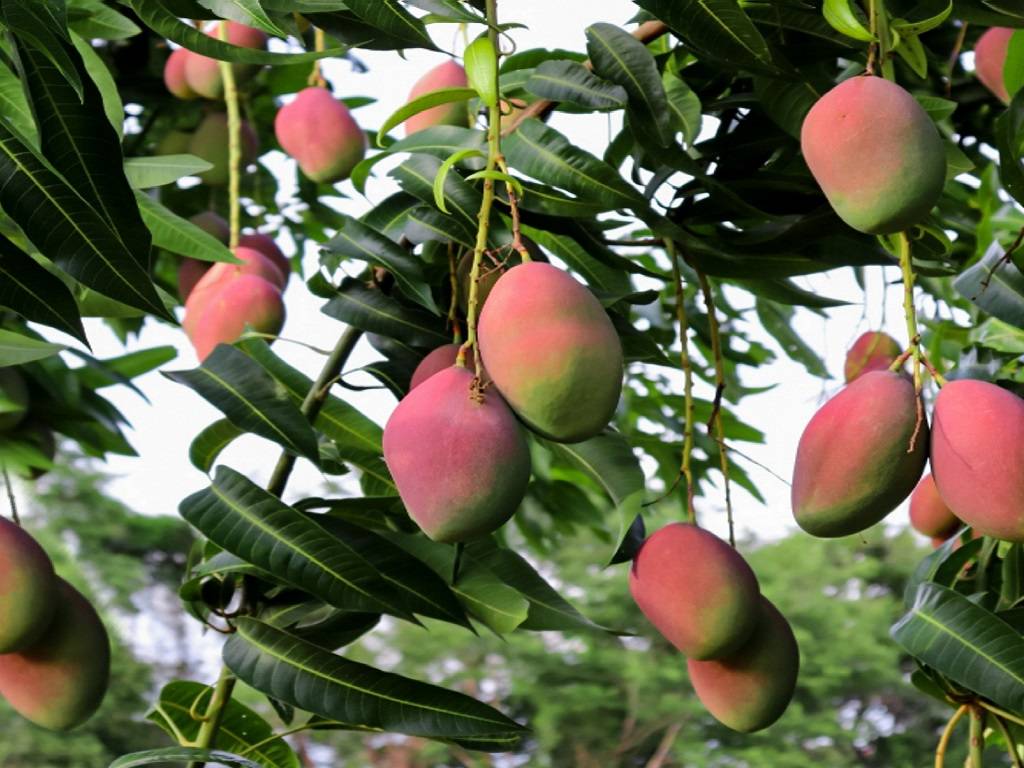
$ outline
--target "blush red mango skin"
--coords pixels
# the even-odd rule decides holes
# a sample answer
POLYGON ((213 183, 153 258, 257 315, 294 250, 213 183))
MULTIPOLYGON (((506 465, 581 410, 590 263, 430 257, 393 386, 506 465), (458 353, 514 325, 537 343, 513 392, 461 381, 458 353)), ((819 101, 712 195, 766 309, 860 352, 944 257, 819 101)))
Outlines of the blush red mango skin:
POLYGON ((866 332, 859 337, 847 352, 844 369, 844 376, 847 384, 862 374, 874 370, 886 370, 901 354, 902 350, 896 340, 884 332, 866 332))
POLYGON ((792 506, 797 523, 809 534, 827 538, 844 536, 862 531, 880 521, 910 494, 922 476, 928 453, 928 426, 923 420, 912 453, 908 453, 917 418, 917 404, 913 384, 905 377, 889 371, 872 371, 858 377, 818 410, 805 428, 798 445, 792 489, 792 506))
POLYGON ((954 515, 940 495, 931 474, 927 474, 920 481, 911 496, 909 516, 912 527, 923 535, 944 540, 957 531, 962 522, 954 515))
MULTIPOLYGON (((411 117, 405 123, 405 131, 407 136, 424 129, 439 125, 451 125, 467 127, 468 123, 468 108, 465 100, 430 108, 411 117)), ((407 100, 411 101, 433 91, 467 86, 468 81, 465 69, 454 61, 449 61, 431 69, 414 84, 407 100)))
MULTIPOLYGON (((212 266, 213 263, 185 257, 182 261, 178 273, 178 292, 182 302, 186 302, 194 287, 212 266)), ((190 217, 189 221, 211 236, 227 245, 230 239, 230 227, 227 221, 213 211, 205 211, 190 217)))
POLYGON ((483 366, 512 409, 534 432, 559 442, 579 442, 599 434, 612 418, 621 392, 623 372, 623 356, 619 338, 605 310, 589 290, 566 273, 546 263, 532 262, 513 267, 496 282, 479 316, 478 337, 483 366))
MULTIPOLYGON (((227 116, 223 113, 209 113, 200 123, 189 142, 189 152, 210 163, 214 167, 199 174, 199 178, 205 183, 212 186, 223 186, 229 181, 229 133, 227 116)), ((258 139, 250 124, 243 120, 241 126, 242 162, 243 166, 253 162, 259 154, 258 139)))
POLYGON ((975 56, 974 61, 976 75, 985 87, 1004 103, 1009 103, 1010 97, 1005 81, 1005 66, 1010 42, 1015 30, 1011 28, 994 27, 989 29, 981 35, 976 44, 974 51, 975 56))
POLYGON ((366 149, 366 137, 346 105, 333 97, 327 89, 319 87, 309 87, 298 93, 295 99, 280 109, 275 118, 274 128, 277 139, 284 151, 296 160, 304 175, 319 183, 335 183, 348 178, 355 166, 363 159, 366 149))
POLYGON ((699 659, 720 658, 736 650, 746 641, 755 627, 760 596, 757 579, 746 561, 730 546, 714 535, 689 524, 673 523, 661 528, 644 542, 631 567, 629 581, 631 594, 643 613, 667 640, 689 657, 699 659))
POLYGON ((53 617, 57 594, 57 581, 51 560, 37 542, 19 526, 4 518, 0 518, 0 654, 23 650, 34 642, 44 633, 53 617))
POLYGON ((188 100, 198 98, 198 94, 188 85, 185 69, 185 65, 190 53, 187 49, 179 48, 171 52, 166 61, 163 74, 165 84, 169 92, 179 99, 188 100))
POLYGON ((956 517, 983 535, 1014 542, 1024 542, 1024 400, 989 382, 965 379, 952 381, 942 387, 935 402, 931 450, 932 472, 939 493, 956 517))
MULTIPOLYGON (((417 366, 412 375, 409 387, 410 391, 415 388, 434 375, 455 365, 459 350, 461 345, 453 343, 436 348, 426 355, 417 366)), ((472 352, 467 352, 465 361, 467 370, 475 373, 475 367, 472 352)))
POLYGON ((231 277, 213 289, 195 309, 194 317, 188 318, 190 307, 186 306, 186 328, 199 360, 203 361, 220 343, 231 343, 240 338, 247 326, 258 332, 275 335, 281 330, 285 319, 285 309, 279 288, 260 276, 251 274, 239 274, 231 277))
POLYGON ((800 663, 799 648, 790 625, 774 605, 762 597, 756 611, 757 617, 755 628, 746 643, 730 656, 719 660, 688 660, 688 671, 695 691, 702 704, 719 722, 736 731, 750 733, 767 728, 782 716, 794 694, 800 663))
POLYGON ((431 540, 443 542, 468 541, 494 532, 514 514, 525 494, 530 475, 530 454, 522 429, 497 391, 489 387, 479 403, 470 389, 475 376, 464 368, 450 367, 425 380, 402 399, 383 429, 383 455, 409 514, 431 540))
POLYGON ((65 581, 57 578, 57 605, 53 620, 41 638, 29 650, 0 656, 0 693, 20 715, 40 726, 55 731, 67 731, 86 721, 100 707, 108 686, 110 665, 110 646, 108 634, 95 610, 85 597, 65 581))
POLYGON ((292 270, 291 264, 287 258, 270 235, 256 232, 244 234, 240 237, 238 242, 239 246, 256 250, 260 252, 274 263, 281 272, 287 282, 292 270))
POLYGON ((242 260, 241 264, 222 262, 213 265, 198 281, 186 301, 186 316, 182 326, 190 333, 195 329, 198 318, 202 316, 212 297, 223 287, 233 280, 244 275, 261 277, 279 290, 283 289, 285 279, 278 268, 260 252, 240 245, 234 252, 236 257, 242 260))
MULTIPOLYGON (((189 88, 200 96, 214 100, 223 98, 224 88, 219 61, 188 50, 184 63, 184 74, 189 88)), ((265 48, 268 36, 261 31, 245 25, 228 21, 227 25, 226 42, 236 46, 255 49, 265 48)), ((255 65, 233 64, 233 69, 236 79, 243 81, 249 78, 259 69, 255 65)), ((220 38, 220 22, 205 30, 205 34, 220 38)))
POLYGON ((880 77, 865 76, 850 78, 829 91, 812 107, 802 125, 801 146, 805 160, 836 213, 852 228, 871 234, 884 234, 902 231, 926 217, 940 196, 945 182, 946 165, 944 145, 936 127, 919 103, 903 88, 880 77))

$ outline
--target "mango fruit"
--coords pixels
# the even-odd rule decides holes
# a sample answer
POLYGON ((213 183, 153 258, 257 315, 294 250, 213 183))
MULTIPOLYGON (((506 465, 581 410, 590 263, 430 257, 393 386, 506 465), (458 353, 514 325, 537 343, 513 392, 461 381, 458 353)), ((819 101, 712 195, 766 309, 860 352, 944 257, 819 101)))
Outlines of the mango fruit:
POLYGON ((761 596, 754 629, 747 641, 729 657, 716 660, 688 659, 688 671, 696 694, 707 710, 724 725, 736 731, 749 733, 765 729, 779 719, 794 695, 800 662, 799 648, 789 623, 771 602, 761 596))
POLYGON ((324 87, 309 87, 299 92, 293 100, 278 111, 274 124, 275 135, 283 150, 297 162, 302 173, 317 183, 336 183, 348 178, 355 166, 363 159, 366 149, 366 137, 345 103, 337 99, 324 87))
POLYGON ((247 326, 256 332, 274 335, 280 332, 285 320, 285 309, 279 287, 258 274, 236 272, 225 277, 212 280, 209 290, 201 291, 203 284, 214 273, 212 269, 197 286, 186 306, 186 315, 183 325, 195 349, 198 359, 202 362, 219 343, 232 343, 241 337, 247 326))
POLYGON ((198 98, 199 94, 194 91, 188 83, 185 68, 186 61, 191 52, 183 48, 179 48, 172 51, 166 60, 163 73, 164 82, 169 92, 179 99, 188 100, 198 98))
MULTIPOLYGON (((410 391, 437 373, 455 365, 458 353, 461 345, 453 344, 443 345, 433 350, 424 357, 417 366, 412 375, 409 387, 410 391)), ((475 371, 474 357, 471 350, 468 350, 465 358, 466 368, 471 373, 475 371)))
POLYGON ((57 578, 56 583, 55 607, 53 619, 41 637, 30 647, 19 652, 0 655, 0 693, 19 714, 39 726, 54 731, 67 731, 86 721, 102 703, 109 682, 110 656, 109 637, 96 611, 84 596, 64 580, 57 578))
POLYGON ((20 372, 14 367, 0 367, 0 433, 11 430, 18 426, 27 414, 29 402, 29 393, 26 381, 20 372))
MULTIPOLYGON (((229 140, 228 119, 226 114, 217 112, 205 116, 190 139, 188 152, 212 164, 213 168, 199 174, 199 178, 205 183, 212 186, 223 186, 229 182, 229 140)), ((258 139, 250 124, 243 120, 241 125, 242 167, 254 162, 259 152, 258 139)))
POLYGON ((836 213, 851 227, 867 234, 888 234, 902 231, 924 219, 940 197, 945 182, 946 160, 944 144, 935 125, 920 104, 903 88, 881 77, 860 76, 850 78, 833 88, 817 101, 804 120, 801 132, 801 147, 808 166, 836 213))
MULTIPOLYGON (((430 108, 414 115, 405 121, 405 131, 407 136, 424 129, 439 125, 468 126, 469 118, 467 101, 460 101, 430 108)), ((433 91, 467 86, 468 81, 465 69, 455 61, 448 61, 433 68, 423 75, 414 85, 407 100, 411 101, 433 91)))
POLYGON ((287 282, 292 270, 292 265, 272 236, 262 233, 254 232, 242 234, 238 241, 239 246, 257 250, 273 262, 279 269, 287 282))
MULTIPOLYGON (((213 100, 222 99, 224 94, 224 85, 219 61, 189 50, 184 60, 184 75, 189 88, 200 96, 213 100)), ((259 49, 266 47, 267 35, 260 30, 232 21, 215 23, 204 30, 205 34, 220 39, 220 25, 227 23, 226 42, 241 47, 259 49)), ((259 66, 244 64, 232 64, 236 80, 239 84, 243 83, 259 70, 259 66)))
POLYGON ((855 379, 817 411, 805 428, 798 444, 792 487, 792 506, 797 523, 808 533, 821 537, 839 537, 859 532, 880 521, 911 493, 922 475, 928 454, 928 426, 923 419, 912 452, 908 453, 917 418, 917 400, 912 383, 905 377, 891 371, 871 371, 855 379))
POLYGON ((872 331, 863 334, 856 340, 847 353, 845 361, 844 372, 845 381, 849 383, 862 374, 874 370, 886 370, 900 355, 903 351, 896 340, 884 332, 872 331))
POLYGON ((643 543, 631 566, 629 580, 631 594, 643 613, 666 639, 690 658, 701 659, 721 658, 735 651, 745 643, 754 630, 759 614, 760 591, 756 577, 750 567, 739 553, 716 536, 693 525, 682 523, 672 523, 661 528, 643 543))
POLYGON ((530 453, 523 431, 499 393, 493 387, 480 392, 474 388, 474 374, 463 368, 450 367, 425 380, 401 400, 385 426, 383 437, 383 456, 410 516, 431 540, 443 542, 461 542, 484 536, 499 528, 514 514, 525 494, 530 475, 530 453))
POLYGON ((937 490, 954 515, 983 535, 1014 542, 1024 542, 1024 472, 1024 400, 994 384, 977 380, 952 380, 942 387, 935 401, 931 448, 933 477, 937 490))
POLYGON ((1010 42, 1015 30, 1011 28, 995 27, 987 30, 979 37, 974 50, 974 63, 976 76, 989 91, 1003 102, 1008 104, 1011 100, 1005 80, 1005 66, 1010 42))
POLYGON ((925 474, 911 495, 909 516, 912 527, 924 536, 945 540, 961 527, 961 521, 954 515, 940 495, 931 474, 925 474))
POLYGON ((557 442, 579 442, 599 434, 612 418, 619 399, 623 375, 623 353, 617 333, 602 305, 588 289, 563 271, 547 263, 531 262, 513 267, 497 280, 479 316, 478 339, 484 368, 509 405, 530 429, 557 442))
POLYGON ((22 650, 37 640, 47 628, 52 620, 57 599, 57 580, 51 560, 39 544, 24 529, 7 519, 0 516, 0 655, 22 650))

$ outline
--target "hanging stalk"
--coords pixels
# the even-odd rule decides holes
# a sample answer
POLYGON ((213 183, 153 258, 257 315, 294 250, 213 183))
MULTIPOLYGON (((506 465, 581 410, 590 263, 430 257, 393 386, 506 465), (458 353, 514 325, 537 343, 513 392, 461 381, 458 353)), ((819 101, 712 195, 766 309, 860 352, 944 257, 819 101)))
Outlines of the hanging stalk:
POLYGON ((20 519, 10 477, 7 469, 6 464, 0 464, 0 473, 3 479, 8 499, 11 516, 12 520, 16 525, 21 526, 20 519))
POLYGON ((945 754, 952 734, 956 726, 968 711, 968 705, 965 704, 959 707, 953 714, 948 721, 939 740, 935 753, 934 768, 944 768, 945 754))
MULTIPOLYGON (((224 87, 224 96, 227 108, 229 141, 229 213, 230 233, 229 246, 232 251, 237 247, 240 234, 240 176, 242 156, 241 139, 241 120, 238 93, 233 67, 230 62, 220 61, 219 65, 224 87)), ((219 39, 227 41, 227 22, 221 22, 219 26, 219 39)))
POLYGON ((672 264, 673 277, 675 285, 676 310, 681 346, 680 354, 681 366, 684 376, 684 438, 680 472, 686 483, 686 506, 688 522, 696 526, 697 521, 694 503, 694 483, 691 463, 694 440, 694 429, 693 368, 688 346, 689 327, 685 304, 685 295, 679 262, 674 243, 671 239, 665 239, 665 246, 672 264))
POLYGON ((983 756, 985 741, 984 733, 986 713, 982 708, 973 704, 970 708, 971 719, 970 724, 969 759, 970 763, 970 768, 983 768, 983 756))

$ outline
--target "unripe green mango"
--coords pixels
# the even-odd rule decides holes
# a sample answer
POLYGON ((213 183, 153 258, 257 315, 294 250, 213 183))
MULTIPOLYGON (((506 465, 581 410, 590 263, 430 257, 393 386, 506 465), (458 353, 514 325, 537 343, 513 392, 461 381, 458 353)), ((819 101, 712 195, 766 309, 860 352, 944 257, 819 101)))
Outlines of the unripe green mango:
POLYGON ((53 731, 67 731, 83 723, 99 708, 107 689, 110 669, 110 643, 106 630, 95 610, 85 597, 67 582, 58 578, 55 613, 52 621, 43 634, 32 646, 20 652, 0 655, 0 693, 18 713, 35 724, 53 731))
POLYGON ((739 648, 754 630, 759 614, 760 591, 756 576, 741 555, 715 535, 689 524, 673 523, 663 527, 644 542, 631 567, 629 582, 631 594, 645 615, 664 637, 689 657, 699 659, 721 658, 739 648))
POLYGON ((449 367, 423 381, 400 402, 386 424, 383 435, 383 455, 410 516, 431 540, 447 542, 467 541, 492 533, 513 515, 525 495, 530 475, 530 455, 523 431, 499 393, 491 387, 481 393, 473 387, 474 375, 464 368, 449 367))
MULTIPOLYGON (((189 152, 212 164, 213 168, 199 174, 199 178, 205 183, 212 186, 223 186, 229 181, 229 140, 228 119, 226 114, 214 112, 205 116, 192 136, 189 145, 189 152)), ((242 168, 254 161, 258 154, 258 138, 249 123, 243 120, 241 124, 242 168)))
POLYGON ((792 505, 797 524, 810 534, 821 537, 839 537, 859 532, 880 521, 911 493, 922 475, 928 454, 928 426, 923 417, 912 451, 908 453, 917 420, 917 400, 912 383, 905 377, 891 371, 871 371, 855 379, 817 411, 804 430, 799 442, 793 476, 792 505))
POLYGON ((504 273, 494 286, 479 316, 478 337, 483 366, 509 405, 530 429, 552 440, 569 443, 583 441, 602 432, 614 414, 622 388, 623 354, 618 334, 596 296, 565 272, 547 263, 531 262, 516 266, 504 273))
POLYGON ((837 214, 854 229, 871 234, 896 233, 921 222, 940 198, 945 181, 946 159, 944 143, 934 123, 917 101, 901 87, 881 77, 857 76, 842 82, 817 101, 804 120, 801 132, 801 147, 808 166, 837 214))
POLYGON ((24 649, 41 636, 53 617, 57 594, 57 581, 51 560, 39 544, 23 528, 0 516, 0 655, 24 649))
POLYGON ((935 403, 931 450, 932 454, 932 473, 939 493, 955 516, 984 536, 1024 543, 1024 399, 998 386, 985 381, 963 379, 948 382, 940 391, 935 403))
POLYGON ((782 716, 794 694, 800 663, 799 649, 789 623, 771 602, 761 596, 755 628, 746 643, 728 657, 718 660, 688 660, 688 671, 697 696, 710 713, 724 725, 739 732, 750 733, 767 728, 782 716))
POLYGON ((0 367, 0 433, 8 431, 18 426, 22 421, 27 413, 29 402, 29 394, 27 385, 21 373, 15 367, 0 367))

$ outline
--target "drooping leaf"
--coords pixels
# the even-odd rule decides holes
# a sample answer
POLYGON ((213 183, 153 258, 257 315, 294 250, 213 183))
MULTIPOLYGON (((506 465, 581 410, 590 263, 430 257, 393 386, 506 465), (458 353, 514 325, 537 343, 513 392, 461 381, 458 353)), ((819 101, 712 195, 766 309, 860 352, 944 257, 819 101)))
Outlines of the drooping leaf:
POLYGON ((373 27, 382 31, 388 35, 406 42, 406 47, 417 47, 436 50, 436 46, 430 38, 423 23, 409 12, 396 0, 346 0, 346 5, 354 14, 373 27))
POLYGON ((154 246, 178 254, 199 260, 214 262, 236 262, 235 258, 223 243, 186 219, 179 216, 143 192, 136 190, 136 197, 143 219, 152 236, 154 246))
POLYGON ((538 97, 558 102, 567 103, 586 109, 601 110, 614 110, 624 108, 627 103, 628 96, 625 89, 594 74, 578 62, 570 60, 549 60, 542 63, 534 70, 526 84, 527 90, 538 97))
POLYGON ((324 313, 347 324, 371 333, 376 333, 400 340, 412 345, 428 347, 439 346, 450 341, 449 335, 445 332, 443 322, 437 317, 418 309, 399 304, 397 300, 374 288, 369 288, 355 279, 345 278, 338 290, 337 295, 322 308, 324 313))
POLYGON ((1014 326, 1024 328, 1024 276, 1014 262, 1005 260, 1005 251, 998 242, 994 242, 988 248, 983 258, 959 275, 954 282, 954 287, 959 294, 975 304, 989 314, 1014 326))
POLYGON ((167 155, 151 157, 129 158, 125 161, 125 170, 129 184, 135 189, 145 189, 170 184, 185 176, 194 176, 213 167, 210 163, 193 155, 167 155))
POLYGON ((383 146, 383 139, 391 129, 399 125, 415 115, 429 109, 451 103, 463 102, 476 97, 477 93, 473 88, 463 87, 453 87, 430 91, 402 105, 385 120, 378 131, 378 146, 383 146))
POLYGON ((192 440, 189 450, 190 463, 204 473, 209 473, 221 452, 232 442, 243 434, 242 430, 226 419, 221 419, 214 422, 205 428, 192 440))
POLYGON ((68 56, 67 45, 70 41, 66 2, 62 0, 1 0, 0 7, 5 25, 12 33, 49 59, 74 91, 78 100, 83 98, 83 86, 80 72, 73 59, 68 56))
POLYGON ((85 333, 73 295, 63 281, 46 269, 6 238, 0 235, 0 306, 14 311, 29 320, 41 323, 69 334, 86 343, 85 333))
POLYGON ((54 344, 0 328, 0 367, 19 365, 36 360, 44 359, 57 354, 65 348, 61 345, 54 344))

